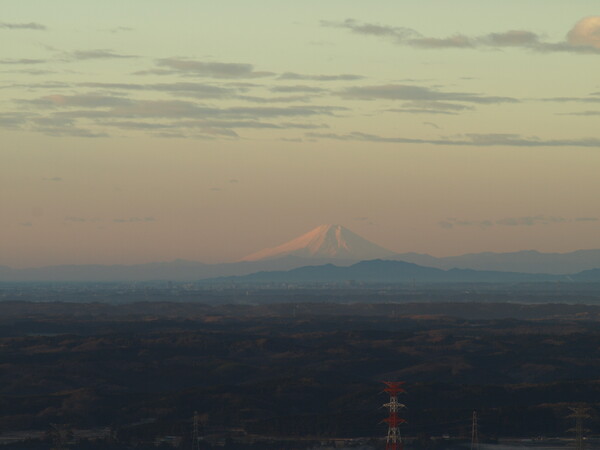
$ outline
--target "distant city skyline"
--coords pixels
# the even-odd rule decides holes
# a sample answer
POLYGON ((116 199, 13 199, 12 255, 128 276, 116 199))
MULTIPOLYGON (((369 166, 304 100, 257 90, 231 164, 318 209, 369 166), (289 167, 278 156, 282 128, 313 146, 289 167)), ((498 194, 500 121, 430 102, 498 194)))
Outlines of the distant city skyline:
POLYGON ((185 259, 211 263, 233 261, 268 247, 275 247, 322 224, 340 224, 382 247, 399 253, 418 252, 440 257, 487 251, 504 252, 532 249, 551 253, 600 248, 600 206, 598 202, 600 155, 600 11, 596 0, 545 0, 489 2, 424 0, 417 2, 339 0, 298 2, 225 0, 220 2, 137 0, 96 4, 71 0, 29 0, 4 4, 0 35, 5 44, 0 52, 0 265, 27 267, 66 264, 127 264, 185 259))

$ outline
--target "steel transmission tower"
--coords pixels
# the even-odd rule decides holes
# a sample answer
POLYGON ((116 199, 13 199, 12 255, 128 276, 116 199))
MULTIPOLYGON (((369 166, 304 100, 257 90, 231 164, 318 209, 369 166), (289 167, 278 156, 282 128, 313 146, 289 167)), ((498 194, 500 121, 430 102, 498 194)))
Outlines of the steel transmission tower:
POLYGON ((193 418, 193 422, 192 443, 192 450, 200 450, 200 446, 199 423, 199 416, 198 412, 195 412, 193 418))
POLYGON ((567 417, 575 419, 575 428, 570 430, 575 432, 576 436, 575 441, 575 450, 584 450, 585 446, 584 436, 583 435, 585 430, 583 424, 584 419, 591 417, 587 413, 589 410, 589 408, 583 407, 574 407, 576 408, 571 408, 572 414, 567 417))
POLYGON ((472 420, 472 424, 471 443, 470 450, 479 450, 479 446, 478 425, 478 418, 477 411, 473 411, 472 420))
POLYGON ((383 390, 390 395, 390 399, 388 403, 382 405, 389 410, 389 416, 384 420, 388 425, 388 433, 386 443, 386 450, 403 450, 403 444, 399 428, 400 424, 407 423, 404 419, 398 416, 399 410, 405 408, 405 405, 398 402, 398 394, 407 392, 403 388, 404 382, 383 382, 387 387, 383 390))

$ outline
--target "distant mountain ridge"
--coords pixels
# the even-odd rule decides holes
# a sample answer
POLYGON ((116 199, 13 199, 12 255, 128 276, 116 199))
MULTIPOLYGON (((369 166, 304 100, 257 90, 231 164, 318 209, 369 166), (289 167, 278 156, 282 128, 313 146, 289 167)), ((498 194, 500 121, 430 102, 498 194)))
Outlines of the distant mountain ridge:
POLYGON ((574 273, 595 268, 600 268, 600 249, 590 249, 564 253, 545 253, 533 250, 528 250, 506 253, 500 253, 486 252, 439 258, 439 263, 435 263, 431 266, 443 268, 468 268, 482 270, 514 271, 528 273, 550 273, 555 274, 574 273))
MULTIPOLYGON (((452 283, 468 282, 483 283, 509 283, 530 282, 575 281, 578 275, 571 275, 533 274, 513 272, 479 271, 468 269, 455 269, 446 270, 422 266, 402 261, 379 260, 361 261, 351 266, 337 266, 330 264, 315 266, 309 266, 283 271, 276 271, 260 272, 244 276, 218 278, 206 281, 218 283, 300 283, 337 283, 351 281, 374 283, 406 283, 415 281, 421 283, 437 283, 441 282, 452 283)), ((600 269, 597 274, 590 273, 588 279, 581 281, 592 281, 596 275, 596 280, 600 281, 600 269)))
POLYGON ((591 271, 586 275, 592 280, 596 280, 596 268, 600 273, 600 249, 580 250, 568 253, 544 253, 532 250, 507 253, 486 252, 439 258, 421 253, 397 253, 373 243, 340 225, 322 225, 281 245, 256 252, 235 263, 209 264, 193 261, 180 260, 129 265, 62 265, 21 269, 0 266, 0 282, 30 282, 41 281, 74 282, 108 282, 112 281, 127 282, 160 280, 189 281, 220 277, 247 275, 262 271, 288 270, 306 266, 323 265, 329 263, 339 266, 349 266, 361 261, 376 259, 402 261, 425 267, 445 270, 454 269, 501 272, 516 272, 534 274, 574 274, 584 271, 591 271))

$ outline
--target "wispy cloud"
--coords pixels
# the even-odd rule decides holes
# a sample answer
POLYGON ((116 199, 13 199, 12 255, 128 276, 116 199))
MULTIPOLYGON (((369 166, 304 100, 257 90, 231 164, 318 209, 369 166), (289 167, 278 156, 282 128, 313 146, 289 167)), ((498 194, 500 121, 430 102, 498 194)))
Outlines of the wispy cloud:
POLYGON ((313 97, 312 95, 301 95, 279 96, 275 97, 265 96, 240 95, 236 97, 237 99, 254 103, 268 104, 271 103, 298 103, 296 102, 306 103, 310 101, 313 97))
POLYGON ((500 32, 495 32, 478 36, 469 36, 459 33, 444 37, 435 37, 425 36, 411 28, 360 22, 350 18, 341 22, 321 21, 322 26, 346 29, 355 34, 365 35, 387 39, 396 44, 425 49, 463 49, 488 48, 523 48, 539 52, 564 52, 596 54, 600 54, 600 16, 590 16, 582 19, 567 33, 565 40, 557 42, 545 42, 539 34, 526 30, 511 30, 500 32))
POLYGON ((580 116, 600 116, 600 111, 578 111, 580 112, 561 113, 557 113, 557 115, 561 115, 580 116))
POLYGON ((304 86, 277 86, 272 88, 270 92, 294 93, 298 92, 307 95, 293 95, 273 97, 267 96, 248 95, 242 94, 250 89, 246 86, 227 86, 193 82, 156 83, 152 84, 121 83, 85 82, 78 85, 80 86, 114 91, 115 90, 131 91, 164 92, 174 96, 202 99, 225 99, 229 98, 256 103, 282 103, 307 102, 312 98, 312 94, 319 93, 324 90, 316 87, 304 86))
POLYGON ((594 222, 600 220, 596 217, 586 217, 570 218, 555 216, 535 215, 537 216, 509 217, 493 220, 468 220, 453 218, 448 218, 437 223, 439 227, 446 229, 452 229, 456 227, 477 227, 482 229, 486 229, 495 226, 524 227, 529 227, 541 225, 548 225, 564 223, 583 222, 594 222))
POLYGON ((273 92, 288 93, 299 93, 297 92, 306 93, 317 93, 324 92, 325 89, 318 87, 314 86, 300 85, 295 85, 291 86, 274 86, 269 89, 273 92))
POLYGON ((102 89, 127 90, 132 91, 146 91, 165 92, 175 96, 181 96, 199 98, 227 98, 233 96, 238 90, 203 83, 185 82, 163 83, 146 84, 128 83, 114 83, 92 82, 80 83, 80 86, 102 89))
POLYGON ((0 22, 0 29, 19 30, 47 30, 46 26, 39 23, 32 22, 26 23, 14 23, 0 22))
POLYGON ((111 33, 129 32, 134 30, 132 27, 120 26, 116 27, 114 27, 108 30, 111 33))
POLYGON ((68 58, 81 61, 82 60, 105 59, 124 59, 137 58, 137 55, 132 55, 116 53, 114 51, 107 49, 94 49, 92 50, 80 50, 71 52, 67 54, 68 58))
POLYGON ((21 112, 14 112, 12 113, 0 113, 0 128, 18 128, 26 124, 30 116, 21 112))
POLYGON ((104 96, 72 96, 47 96, 40 99, 27 101, 36 104, 57 107, 71 107, 78 103, 85 107, 94 108, 110 107, 105 110, 83 110, 67 111, 56 114, 64 117, 77 118, 196 118, 206 119, 230 118, 242 118, 253 119, 275 117, 303 117, 323 115, 334 115, 335 111, 346 110, 341 107, 312 105, 308 106, 300 105, 283 107, 265 106, 230 107, 222 108, 205 106, 188 101, 176 100, 132 100, 120 97, 104 96))
POLYGON ((2 59, 0 60, 0 64, 7 65, 30 65, 41 64, 47 62, 46 60, 42 59, 31 59, 23 58, 21 59, 2 59))
POLYGON ((128 223, 153 222, 157 220, 153 217, 132 217, 128 218, 119 218, 113 219, 114 224, 115 223, 128 223))
POLYGON ((261 129, 297 129, 312 130, 328 128, 324 123, 308 123, 297 119, 321 116, 333 116, 339 111, 345 111, 344 107, 316 105, 295 105, 290 103, 306 100, 306 96, 293 97, 255 97, 240 95, 239 90, 246 90, 245 86, 227 88, 204 83, 186 82, 148 84, 84 82, 73 86, 65 85, 58 88, 80 87, 95 88, 96 92, 73 94, 55 94, 26 99, 15 99, 15 103, 31 107, 31 111, 17 116, 0 117, 0 127, 27 127, 34 131, 56 136, 64 135, 94 137, 107 137, 107 129, 146 131, 161 137, 173 137, 210 138, 218 137, 239 138, 236 129, 248 128, 261 129), (279 106, 270 105, 219 107, 188 100, 141 100, 129 97, 130 92, 149 91, 163 92, 176 96, 223 99, 228 98, 259 103, 289 103, 279 106), (122 95, 114 91, 124 91, 122 95))
MULTIPOLYGON (((337 94, 345 98, 367 100, 394 100, 436 102, 459 102, 481 104, 514 103, 520 102, 517 98, 497 96, 489 96, 477 93, 463 92, 448 92, 426 87, 413 85, 395 84, 389 84, 385 85, 359 86, 350 87, 342 90, 337 94)), ((463 107, 450 103, 428 103, 431 105, 457 110, 463 107)))
POLYGON ((273 76, 275 74, 271 72, 261 71, 255 71, 253 64, 241 63, 208 62, 183 58, 173 58, 164 58, 156 60, 156 65, 165 69, 162 71, 146 71, 138 72, 138 74, 171 74, 176 73, 184 75, 201 77, 222 78, 256 78, 273 76))
POLYGON ((308 74, 302 74, 291 72, 285 72, 278 77, 278 79, 283 80, 296 80, 319 81, 353 81, 358 80, 366 78, 363 76, 352 74, 340 74, 334 75, 320 74, 314 75, 308 74))
POLYGON ((591 94, 586 97, 555 97, 545 98, 541 101, 556 102, 565 102, 588 103, 600 103, 600 97, 595 96, 595 94, 591 94))
POLYGON ((97 138, 101 138, 108 137, 108 134, 104 132, 98 132, 79 127, 73 119, 54 116, 56 117, 42 117, 34 118, 29 121, 32 126, 32 130, 38 132, 57 137, 68 136, 74 137, 97 138))
POLYGON ((82 217, 74 216, 68 216, 64 218, 65 223, 66 222, 83 223, 87 222, 87 219, 82 217))
POLYGON ((129 105, 133 103, 130 99, 123 97, 94 94, 81 94, 67 95, 55 94, 29 100, 22 100, 19 102, 43 107, 62 108, 82 107, 87 108, 104 108, 129 105))
POLYGON ((541 139, 537 137, 526 137, 516 134, 468 134, 460 135, 455 138, 426 139, 399 137, 384 137, 372 134, 357 132, 353 132, 345 134, 325 133, 313 133, 306 133, 307 137, 325 139, 330 139, 346 141, 358 141, 387 143, 426 144, 452 146, 477 146, 481 147, 502 146, 527 147, 589 147, 600 148, 600 138, 562 139, 541 139))

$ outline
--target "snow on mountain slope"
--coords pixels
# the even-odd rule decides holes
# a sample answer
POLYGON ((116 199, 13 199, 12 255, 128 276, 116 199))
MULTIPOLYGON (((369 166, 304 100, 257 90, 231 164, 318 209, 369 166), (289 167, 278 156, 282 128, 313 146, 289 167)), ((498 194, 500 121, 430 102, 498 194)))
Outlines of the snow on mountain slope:
POLYGON ((365 239, 340 225, 322 225, 286 243, 273 248, 268 248, 244 257, 241 261, 255 261, 279 258, 286 256, 295 256, 303 258, 357 260, 355 261, 382 258, 393 258, 396 254, 365 239))

